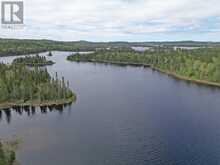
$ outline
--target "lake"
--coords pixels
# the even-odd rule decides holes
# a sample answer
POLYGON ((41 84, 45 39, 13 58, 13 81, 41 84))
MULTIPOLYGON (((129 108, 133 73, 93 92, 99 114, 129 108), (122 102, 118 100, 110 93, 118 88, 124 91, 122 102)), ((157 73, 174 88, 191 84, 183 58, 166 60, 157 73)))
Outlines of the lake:
MULTIPOLYGON (((55 65, 47 67, 49 72, 54 75, 56 71, 60 77, 64 76, 66 80, 70 80, 70 86, 77 95, 77 99, 76 103, 63 109, 63 111, 53 110, 42 111, 38 108, 36 112, 25 111, 20 113, 13 111, 6 113, 0 112, 0 138, 17 137, 23 139, 17 152, 17 159, 21 165, 135 165, 220 165, 220 89, 196 85, 173 79, 166 75, 157 72, 147 68, 130 66, 124 67, 113 65, 86 63, 80 63, 65 61, 70 52, 53 52, 54 56, 47 58, 56 62, 55 65)), ((0 60, 6 62, 11 62, 14 57, 4 57, 0 60)))

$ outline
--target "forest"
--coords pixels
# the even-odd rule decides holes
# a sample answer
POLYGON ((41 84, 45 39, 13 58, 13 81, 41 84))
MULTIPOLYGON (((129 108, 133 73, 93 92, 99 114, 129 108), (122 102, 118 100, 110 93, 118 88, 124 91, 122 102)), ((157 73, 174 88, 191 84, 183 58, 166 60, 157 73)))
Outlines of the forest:
POLYGON ((159 49, 155 51, 146 51, 142 53, 133 51, 97 51, 92 54, 82 55, 78 54, 67 57, 67 59, 72 61, 102 62, 131 64, 148 65, 155 69, 168 73, 172 75, 175 75, 184 79, 203 81, 208 83, 212 83, 216 85, 220 85, 220 48, 205 48, 203 49, 188 50, 184 50, 178 49, 180 50, 175 51, 171 49, 159 49))
POLYGON ((43 66, 52 65, 55 63, 52 61, 48 61, 45 56, 39 56, 38 54, 35 56, 30 56, 20 57, 13 60, 13 64, 17 64, 16 65, 20 64, 30 66, 43 66))
POLYGON ((190 41, 168 42, 95 42, 81 41, 65 42, 61 41, 43 40, 13 39, 0 39, 0 56, 1 56, 24 55, 33 53, 37 53, 49 51, 82 51, 94 51, 98 49, 117 48, 129 49, 134 46, 151 47, 158 47, 162 46, 166 48, 177 46, 204 47, 219 47, 220 43, 218 42, 198 42, 190 41))
POLYGON ((39 106, 43 105, 47 106, 51 105, 62 104, 72 102, 75 100, 75 94, 70 90, 69 85, 69 81, 65 82, 64 77, 60 80, 56 74, 55 78, 51 77, 47 70, 48 69, 44 69, 37 67, 35 67, 32 69, 27 68, 25 65, 17 65, 11 64, 13 65, 0 64, 0 108, 6 108, 16 106, 39 106))
POLYGON ((5 56, 22 55, 26 55, 34 53, 38 53, 43 52, 56 50, 59 51, 85 51, 94 50, 94 46, 92 45, 88 45, 87 42, 62 42, 58 41, 42 40, 27 40, 9 39, 0 39, 0 56, 5 56))
POLYGON ((7 147, 1 142, 0 143, 0 165, 13 165, 15 163, 16 157, 15 152, 7 147))

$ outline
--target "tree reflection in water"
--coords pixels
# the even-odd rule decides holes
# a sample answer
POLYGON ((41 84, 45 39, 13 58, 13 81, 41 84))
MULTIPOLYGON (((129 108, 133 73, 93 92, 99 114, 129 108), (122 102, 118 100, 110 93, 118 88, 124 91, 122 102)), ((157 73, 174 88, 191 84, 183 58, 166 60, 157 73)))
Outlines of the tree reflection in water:
POLYGON ((44 106, 38 107, 28 106, 18 107, 20 106, 15 106, 10 109, 8 109, 0 110, 0 122, 3 122, 4 120, 8 123, 6 124, 10 124, 12 120, 13 113, 15 113, 21 116, 25 114, 27 114, 28 117, 31 117, 37 114, 37 112, 41 112, 39 113, 44 114, 55 112, 58 112, 61 116, 63 113, 65 108, 69 107, 70 108, 72 104, 64 104, 66 105, 52 106, 44 106))

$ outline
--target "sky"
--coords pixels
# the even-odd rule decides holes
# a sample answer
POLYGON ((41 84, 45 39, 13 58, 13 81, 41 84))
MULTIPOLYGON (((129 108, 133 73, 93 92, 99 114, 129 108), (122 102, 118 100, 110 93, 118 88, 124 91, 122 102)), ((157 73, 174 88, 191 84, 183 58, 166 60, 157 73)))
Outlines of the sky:
POLYGON ((181 41, 185 40, 204 41, 220 41, 220 0, 24 0, 24 24, 22 27, 9 29, 0 27, 0 38, 17 38, 40 39, 47 39, 67 41, 87 40, 88 41, 181 41))

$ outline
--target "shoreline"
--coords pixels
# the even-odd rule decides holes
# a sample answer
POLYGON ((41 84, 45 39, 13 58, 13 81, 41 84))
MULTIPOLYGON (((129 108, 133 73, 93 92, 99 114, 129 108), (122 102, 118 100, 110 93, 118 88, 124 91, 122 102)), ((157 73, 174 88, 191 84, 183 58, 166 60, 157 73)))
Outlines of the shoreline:
POLYGON ((2 111, 10 109, 14 107, 20 107, 18 108, 27 107, 44 107, 61 106, 66 104, 70 104, 76 101, 77 98, 76 95, 72 96, 71 98, 65 99, 53 100, 55 101, 39 102, 35 101, 21 102, 19 104, 19 101, 17 102, 12 103, 12 102, 1 103, 0 106, 0 111, 2 111))
POLYGON ((1 54, 0 53, 0 57, 8 57, 21 56, 31 55, 43 53, 47 52, 50 50, 46 50, 44 51, 40 51, 25 53, 11 54, 3 54, 5 55, 1 54))
POLYGON ((40 51, 25 53, 11 54, 1 54, 0 52, 0 58, 3 57, 9 57, 22 56, 26 56, 38 54, 44 53, 48 53, 49 51, 54 52, 68 52, 73 53, 74 51, 74 53, 89 52, 94 52, 94 50, 79 50, 81 49, 77 50, 78 49, 74 50, 64 50, 55 49, 51 50, 48 50, 40 51))
MULTIPOLYGON (((172 77, 173 78, 180 80, 189 82, 194 83, 200 85, 202 85, 207 86, 220 88, 220 84, 219 83, 211 82, 210 81, 194 79, 179 75, 175 73, 168 71, 163 70, 161 69, 148 64, 133 63, 123 62, 119 62, 103 61, 90 60, 88 61, 75 61, 73 60, 73 62, 85 62, 100 63, 116 65, 127 66, 134 66, 141 67, 150 68, 155 71, 157 71, 161 73, 165 74, 172 77)), ((71 61, 72 61, 72 60, 68 60, 71 61)))
POLYGON ((46 63, 37 63, 33 64, 29 63, 15 63, 15 65, 23 65, 31 67, 33 67, 37 66, 38 67, 51 66, 55 64, 55 62, 51 62, 53 61, 46 63))
POLYGON ((174 78, 177 79, 184 81, 191 82, 196 84, 203 85, 207 86, 216 87, 220 88, 220 84, 218 83, 208 81, 204 80, 202 80, 194 79, 179 75, 172 72, 166 71, 163 70, 156 67, 151 67, 152 69, 161 73, 165 74, 174 78))

